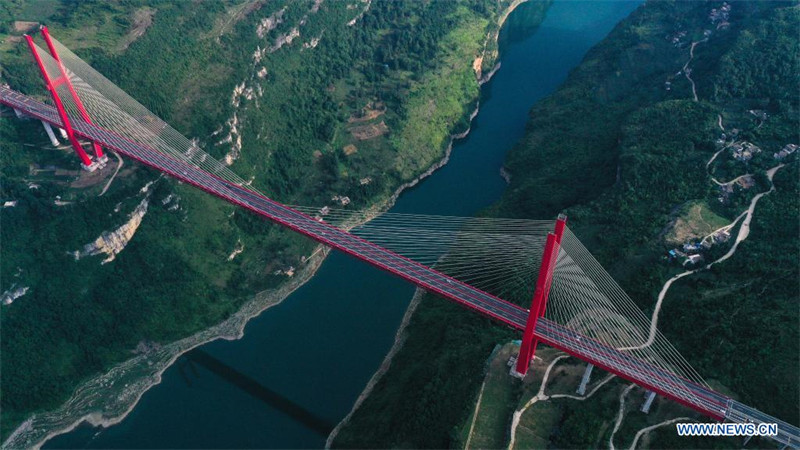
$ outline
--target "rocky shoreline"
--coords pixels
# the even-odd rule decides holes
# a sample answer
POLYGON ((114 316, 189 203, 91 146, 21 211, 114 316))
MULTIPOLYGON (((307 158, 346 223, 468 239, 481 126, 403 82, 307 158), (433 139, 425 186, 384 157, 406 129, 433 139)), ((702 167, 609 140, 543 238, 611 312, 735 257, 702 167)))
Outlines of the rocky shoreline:
MULTIPOLYGON (((161 382, 161 376, 179 357, 195 348, 218 339, 234 340, 242 338, 246 323, 271 307, 279 304, 314 275, 330 251, 327 247, 319 246, 323 249, 315 254, 291 281, 276 290, 259 293, 230 318, 215 326, 178 341, 163 346, 157 351, 135 357, 90 380, 78 387, 73 395, 60 407, 53 411, 34 415, 16 428, 0 448, 40 448, 46 442, 56 436, 70 432, 85 422, 93 426, 109 427, 119 423, 133 410, 144 393, 161 382), (113 386, 127 379, 131 381, 118 391, 108 392, 113 386), (138 370, 138 376, 132 373, 138 370)), ((347 225, 348 230, 370 220, 391 208, 402 193, 420 182, 448 163, 454 140, 464 138, 469 134, 471 126, 462 132, 451 135, 444 157, 414 179, 399 186, 388 200, 380 207, 376 207, 360 220, 347 225)), ((384 364, 388 366, 397 346, 397 339, 384 364)), ((478 82, 483 85, 496 71, 499 65, 478 82)), ((478 115, 479 101, 469 117, 469 123, 478 115)), ((406 323, 405 317, 397 336, 404 331, 406 323)), ((381 376, 376 372, 376 380, 381 376)))
MULTIPOLYGON (((277 289, 258 293, 236 313, 222 323, 175 342, 162 346, 157 350, 137 356, 114 367, 107 372, 90 380, 79 386, 68 400, 54 411, 33 415, 13 431, 0 448, 39 448, 52 438, 72 431, 84 422, 96 427, 109 427, 120 423, 135 407, 144 393, 161 382, 162 375, 179 357, 195 348, 218 339, 237 340, 244 336, 244 328, 249 321, 271 307, 279 304, 300 287, 312 278, 330 251, 326 246, 318 246, 322 251, 315 251, 304 266, 293 279, 277 289), (123 384, 122 388, 113 389, 115 385, 123 384)), ((345 225, 345 229, 351 229, 370 220, 391 208, 405 190, 413 187, 449 162, 454 141, 465 138, 471 131, 471 123, 480 111, 480 99, 469 116, 467 129, 451 135, 443 157, 414 179, 399 186, 386 202, 379 207, 375 207, 357 221, 345 225)), ((398 329, 394 343, 379 369, 373 376, 349 413, 336 427, 329 437, 326 446, 331 444, 337 432, 342 428, 390 365, 392 358, 401 347, 405 337, 405 328, 422 296, 422 291, 417 289, 398 329)), ((498 61, 490 71, 477 79, 479 87, 487 83, 502 65, 498 61)), ((503 17, 500 27, 513 9, 527 0, 518 0, 513 3, 503 17)), ((497 40, 498 32, 493 37, 497 40)))

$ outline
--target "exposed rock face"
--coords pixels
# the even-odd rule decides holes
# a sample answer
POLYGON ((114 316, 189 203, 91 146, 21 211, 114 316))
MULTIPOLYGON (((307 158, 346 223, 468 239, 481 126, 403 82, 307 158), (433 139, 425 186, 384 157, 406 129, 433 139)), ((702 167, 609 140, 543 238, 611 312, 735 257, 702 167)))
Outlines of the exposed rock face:
MULTIPOLYGON (((361 2, 365 4, 364 8, 357 16, 347 23, 348 26, 353 26, 360 21, 369 9, 371 5, 371 0, 361 0, 361 2)), ((349 10, 349 5, 348 8, 349 10)))
POLYGON ((122 251, 133 236, 141 223, 143 218, 147 211, 149 203, 149 196, 146 196, 137 206, 131 214, 127 222, 115 230, 103 233, 94 241, 84 246, 82 250, 73 252, 76 260, 88 256, 97 255, 103 253, 107 255, 107 258, 103 260, 101 264, 105 264, 114 260, 116 255, 122 251))
POLYGON ((262 19, 257 27, 256 32, 259 38, 262 38, 269 32, 279 25, 283 20, 283 15, 286 10, 286 6, 280 10, 276 12, 268 17, 262 19))
POLYGON ((17 287, 16 282, 6 291, 0 296, 0 302, 4 305, 9 305, 15 300, 21 297, 26 294, 30 287, 17 287))
POLYGON ((272 53, 278 50, 284 46, 284 45, 291 44, 294 39, 300 36, 299 27, 295 27, 288 33, 280 36, 276 38, 275 42, 272 47, 269 48, 268 52, 272 53))

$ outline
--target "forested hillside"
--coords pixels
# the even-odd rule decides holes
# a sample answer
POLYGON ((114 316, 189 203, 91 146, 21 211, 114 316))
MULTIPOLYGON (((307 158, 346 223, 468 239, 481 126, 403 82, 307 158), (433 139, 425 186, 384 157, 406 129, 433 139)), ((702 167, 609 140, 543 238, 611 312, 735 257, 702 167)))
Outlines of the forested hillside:
MULTIPOLYGON (((478 84, 472 61, 490 49, 482 64, 491 69, 493 43, 485 40, 497 30, 498 17, 510 2, 375 2, 365 1, 141 2, 6 2, 0 5, 0 80, 21 91, 47 98, 21 34, 35 33, 39 23, 48 24, 51 34, 131 95, 272 197, 291 204, 344 207, 359 208, 382 204, 400 183, 412 179, 444 155, 450 133, 463 129, 478 97, 478 84)), ((80 382, 145 349, 186 336, 225 319, 256 292, 280 284, 302 267, 314 244, 126 160, 106 192, 117 162, 113 156, 107 169, 91 175, 80 172, 69 147, 52 148, 39 123, 17 120, 10 110, 1 111, 2 202, 11 202, 2 211, 0 290, 7 299, 20 289, 25 292, 2 306, 2 437, 35 411, 52 408, 65 400, 80 382), (76 256, 86 246, 113 229, 125 230, 129 243, 107 263, 100 263, 110 255, 76 256), (130 219, 143 208, 144 214, 135 227, 130 219)))
MULTIPOLYGON (((549 216, 564 210, 570 218, 571 227, 648 315, 666 278, 683 271, 679 262, 666 261, 667 251, 676 244, 665 238, 682 217, 682 206, 699 201, 707 215, 715 214, 731 222, 745 210, 756 193, 772 188, 764 173, 782 162, 788 165, 775 175, 775 192, 757 203, 750 234, 730 259, 676 283, 666 298, 658 323, 662 331, 706 378, 720 382, 747 403, 793 423, 800 422, 796 373, 800 351, 798 346, 797 309, 800 284, 796 276, 800 248, 796 154, 779 161, 773 155, 789 144, 798 144, 800 116, 798 61, 796 28, 800 22, 798 6, 789 2, 733 3, 726 26, 712 20, 711 11, 724 3, 650 2, 594 51, 558 93, 532 110, 527 135, 509 156, 507 163, 513 182, 495 212, 505 215, 549 216), (713 179, 723 182, 753 173, 755 185, 745 189, 738 186, 726 197, 713 179), (674 75, 688 59, 691 42, 697 42, 690 68, 699 101, 693 101, 688 79, 674 75), (735 159, 733 142, 752 142, 762 150, 747 162, 735 159), (724 148, 717 158, 706 167, 713 154, 724 148), (677 45, 672 38, 685 30, 677 45)), ((710 262, 724 255, 731 242, 714 246, 703 256, 710 262)))
MULTIPOLYGON (((660 289, 669 278, 694 266, 670 259, 668 251, 699 240, 716 229, 696 217, 724 225, 740 219, 729 232, 736 237, 744 212, 758 193, 769 192, 755 206, 749 236, 728 259, 675 283, 664 301, 658 324, 666 336, 702 375, 716 387, 759 409, 795 424, 800 423, 798 380, 798 263, 800 256, 798 196, 800 192, 796 154, 774 157, 788 144, 798 144, 800 116, 797 31, 800 20, 797 2, 683 2, 651 1, 642 6, 591 51, 556 93, 534 106, 525 136, 506 158, 511 183, 500 202, 485 213, 492 216, 541 219, 565 212, 573 230, 650 317, 660 289), (761 149, 750 157, 740 151, 749 143, 761 149), (771 183, 766 173, 783 162, 771 183)), ((513 337, 492 323, 432 296, 425 296, 410 322, 406 341, 387 372, 336 443, 345 447, 381 445, 463 445, 462 427, 452 421, 447 431, 434 418, 459 416, 464 422, 472 410, 459 400, 478 397, 482 368, 494 345, 513 337)), ((562 448, 589 448, 609 441, 622 386, 612 383, 591 402, 554 402, 550 411, 557 416, 540 437, 562 448)), ((651 433, 650 447, 723 446, 741 444, 717 440, 693 441, 675 437, 674 427, 651 433)), ((625 448, 638 430, 653 423, 633 407, 614 441, 625 448)), ((716 261, 732 248, 733 238, 702 252, 706 262, 716 261)), ((512 412, 522 404, 505 404, 509 426, 512 412)))

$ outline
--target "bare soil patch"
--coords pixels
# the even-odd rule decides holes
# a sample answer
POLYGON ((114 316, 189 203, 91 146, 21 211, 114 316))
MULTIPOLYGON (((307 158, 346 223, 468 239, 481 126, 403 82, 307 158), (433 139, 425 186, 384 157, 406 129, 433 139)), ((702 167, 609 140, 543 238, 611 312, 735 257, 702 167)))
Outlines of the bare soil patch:
POLYGON ((367 124, 354 127, 349 130, 355 139, 362 140, 366 140, 371 139, 385 134, 390 130, 383 120, 379 124, 367 124))
POLYGON ((136 10, 133 14, 133 22, 130 30, 122 40, 119 46, 119 50, 123 51, 129 47, 132 43, 143 35, 152 23, 153 16, 156 12, 156 9, 148 7, 143 7, 136 10))

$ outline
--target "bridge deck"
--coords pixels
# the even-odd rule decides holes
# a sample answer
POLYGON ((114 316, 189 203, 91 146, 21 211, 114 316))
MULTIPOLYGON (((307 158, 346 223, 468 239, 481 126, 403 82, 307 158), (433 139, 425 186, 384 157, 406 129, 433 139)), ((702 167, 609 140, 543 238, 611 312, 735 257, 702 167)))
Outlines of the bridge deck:
MULTIPOLYGON (((246 209, 331 247, 344 252, 446 298, 459 303, 519 330, 524 330, 528 314, 527 310, 471 286, 326 223, 281 204, 247 188, 222 179, 197 167, 127 139, 105 129, 78 119, 72 119, 73 128, 78 135, 91 140, 246 209)), ((716 419, 727 419, 738 422, 759 422, 779 423, 780 435, 774 438, 785 445, 800 446, 800 432, 797 428, 733 401, 705 387, 680 378, 660 368, 577 333, 542 317, 538 323, 535 334, 541 341, 679 402, 716 419)), ((6 87, 0 85, 0 102, 34 117, 60 127, 61 122, 54 108, 6 87)))

